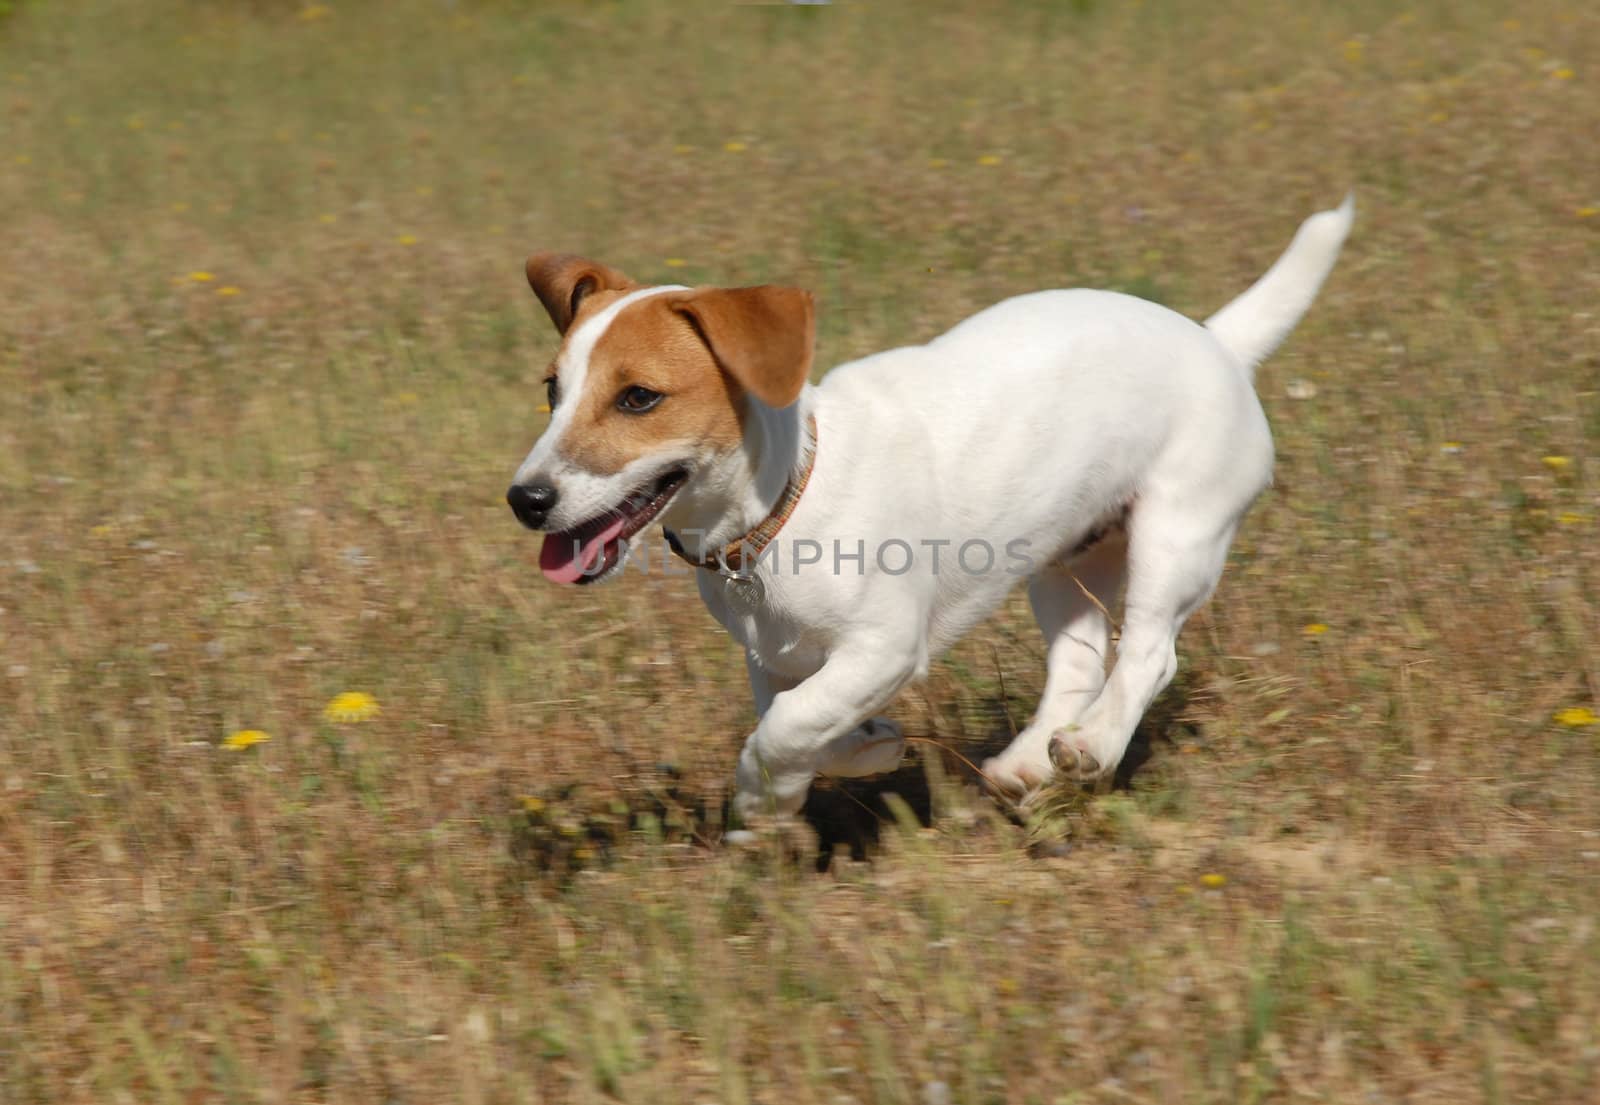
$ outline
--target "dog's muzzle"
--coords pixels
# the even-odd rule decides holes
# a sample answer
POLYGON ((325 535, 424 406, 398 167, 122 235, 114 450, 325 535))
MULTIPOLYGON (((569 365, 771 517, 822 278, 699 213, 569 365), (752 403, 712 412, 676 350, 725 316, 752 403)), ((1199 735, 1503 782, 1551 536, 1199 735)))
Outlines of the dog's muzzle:
POLYGON ((557 505, 559 496, 555 487, 548 483, 539 481, 528 484, 512 484, 507 493, 507 501, 516 517, 523 525, 532 530, 544 529, 549 512, 557 505))

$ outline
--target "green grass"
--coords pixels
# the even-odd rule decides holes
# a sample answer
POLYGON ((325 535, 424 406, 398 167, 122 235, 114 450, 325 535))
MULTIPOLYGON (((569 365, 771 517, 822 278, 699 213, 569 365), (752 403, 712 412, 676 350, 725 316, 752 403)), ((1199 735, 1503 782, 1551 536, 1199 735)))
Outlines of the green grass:
MULTIPOLYGON (((947 3, 797 6, 193 3, 20 4, 0 24, 0 1048, 0 1101, 927 1102, 942 1082, 953 1102, 1585 1101, 1600 1095, 1600 727, 1558 725, 1557 710, 1600 707, 1600 158, 1599 17, 1577 2, 1416 4, 947 3), (751 715, 740 659, 681 577, 639 578, 580 595, 543 584, 501 495, 541 425, 539 376, 555 342, 520 273, 534 248, 577 249, 645 280, 797 283, 819 292, 822 365, 926 337, 1005 294, 1068 283, 1121 288, 1203 317, 1260 275, 1302 218, 1354 186, 1360 213, 1345 256, 1307 321, 1260 375, 1279 450, 1277 485, 1249 517, 1218 595, 1180 640, 1184 676, 1151 718, 1152 756, 1125 793, 1049 795, 1035 824, 1018 828, 972 792, 955 760, 919 760, 895 785, 932 788, 933 827, 886 826, 876 861, 815 874, 785 846, 732 854, 691 842, 718 810, 751 715), (376 695, 381 716, 340 727, 321 708, 345 689, 376 695), (273 736, 245 752, 218 746, 243 727, 273 736)), ((1020 599, 966 641, 892 711, 910 732, 969 755, 1028 717, 1043 657, 1020 599)))

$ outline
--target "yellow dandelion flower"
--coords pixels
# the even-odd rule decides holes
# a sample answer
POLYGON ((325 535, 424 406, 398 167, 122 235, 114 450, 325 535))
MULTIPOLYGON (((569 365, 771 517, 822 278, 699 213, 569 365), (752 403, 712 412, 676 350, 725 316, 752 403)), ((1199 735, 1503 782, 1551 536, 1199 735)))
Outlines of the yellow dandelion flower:
POLYGON ((111 536, 114 531, 114 527, 107 524, 102 524, 91 527, 90 533, 97 538, 103 538, 111 536))
POLYGON ((1342 48, 1345 60, 1353 64, 1358 64, 1363 60, 1364 44, 1358 39, 1350 39, 1345 41, 1342 48))
POLYGON ((673 153, 680 156, 689 154, 694 152, 694 147, 688 144, 681 143, 673 145, 673 153))
POLYGON ((130 130, 139 131, 144 129, 146 125, 144 120, 138 116, 129 116, 126 121, 126 125, 130 130))
POLYGON ((1460 455, 1464 450, 1464 446, 1462 442, 1453 440, 1442 442, 1440 448, 1442 453, 1446 455, 1460 455))
POLYGON ((1580 513, 1571 510, 1561 512, 1557 517, 1558 524, 1565 525, 1579 525, 1584 523, 1588 520, 1586 516, 1580 513))
POLYGON ((233 297, 239 295, 242 291, 239 287, 231 285, 227 285, 217 289, 217 295, 221 297, 233 297))
POLYGON ((1199 880, 1201 884, 1210 889, 1218 889, 1225 885, 1227 881, 1225 876, 1219 873, 1207 873, 1200 876, 1199 880))
POLYGON ((733 140, 724 143, 723 148, 726 152, 735 153, 743 152, 747 149, 747 145, 741 141, 733 140))
POLYGON ((1588 707, 1570 707, 1557 711, 1553 716, 1553 720, 1564 727, 1573 728, 1579 728, 1593 726, 1600 723, 1600 715, 1588 707))
POLYGON ((187 277, 188 281, 196 283, 206 283, 214 281, 216 278, 214 274, 207 271, 197 270, 189 273, 187 277))
POLYGON ((1572 80, 1575 76, 1575 71, 1569 67, 1556 68, 1552 73, 1552 77, 1557 80, 1572 80))
POLYGON ((19 165, 25 166, 31 163, 32 159, 30 155, 24 154, 15 156, 15 163, 19 165))
POLYGON ((520 802, 525 812, 532 814, 540 814, 545 808, 545 803, 541 798, 531 795, 524 795, 520 797, 520 802))
POLYGON ((1319 636, 1328 632, 1330 627, 1326 623, 1315 622, 1307 624, 1303 628, 1303 633, 1308 636, 1319 636))
POLYGON ((184 214, 191 208, 187 202, 179 201, 171 204, 170 209, 175 213, 184 214))
POLYGON ((404 234, 397 237, 396 241, 400 245, 406 247, 414 246, 419 241, 414 235, 408 234, 404 234))
POLYGON ((377 700, 367 692, 342 692, 333 698, 324 708, 323 715, 329 721, 345 724, 364 722, 378 715, 381 711, 377 700))
POLYGON ((401 405, 409 406, 418 404, 421 399, 417 393, 410 391, 403 391, 395 395, 395 402, 401 405))
POLYGON ((337 216, 329 213, 323 213, 318 216, 318 221, 323 224, 334 224, 337 220, 337 216))
POLYGON ((233 732, 223 740, 223 746, 230 750, 241 751, 255 745, 272 739, 270 734, 260 730, 246 729, 233 732))
POLYGON ((1548 455, 1541 458, 1541 462, 1548 468, 1558 472, 1563 471, 1570 467, 1572 462, 1570 457, 1561 455, 1548 455))
POLYGON ((994 154, 986 154, 981 156, 977 159, 977 163, 981 166, 991 167, 1000 165, 1004 161, 1001 156, 994 154))
POLYGON ((677 257, 669 257, 664 260, 664 264, 668 267, 679 268, 686 266, 687 262, 685 259, 677 257))
POLYGON ((930 168, 937 169, 941 169, 946 167, 950 164, 947 159, 940 157, 929 158, 928 164, 930 168))
POLYGON ((315 22, 329 18, 334 14, 332 9, 326 5, 318 4, 310 4, 300 10, 297 15, 297 19, 302 22, 315 22))
POLYGON ((1577 218, 1583 219, 1595 217, 1600 211, 1600 207, 1590 205, 1576 208, 1574 213, 1577 218))

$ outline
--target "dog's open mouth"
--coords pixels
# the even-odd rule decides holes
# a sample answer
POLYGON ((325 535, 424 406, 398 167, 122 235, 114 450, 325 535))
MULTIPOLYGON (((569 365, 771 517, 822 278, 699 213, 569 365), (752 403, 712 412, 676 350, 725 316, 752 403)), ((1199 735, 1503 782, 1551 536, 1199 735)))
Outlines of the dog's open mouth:
POLYGON ((643 529, 663 510, 687 479, 687 471, 675 469, 630 494, 616 507, 571 529, 546 535, 541 551, 540 568, 546 578, 559 583, 592 583, 608 575, 622 562, 626 541, 643 529))

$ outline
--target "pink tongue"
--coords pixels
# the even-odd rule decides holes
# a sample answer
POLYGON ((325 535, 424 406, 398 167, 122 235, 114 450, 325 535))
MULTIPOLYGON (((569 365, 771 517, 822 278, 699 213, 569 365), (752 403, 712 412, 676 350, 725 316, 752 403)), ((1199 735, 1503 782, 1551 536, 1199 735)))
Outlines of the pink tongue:
POLYGON ((568 533, 552 533, 545 538, 540 554, 540 568, 545 577, 557 583, 574 583, 602 559, 606 545, 619 536, 627 524, 627 519, 619 516, 602 530, 582 542, 568 533))

